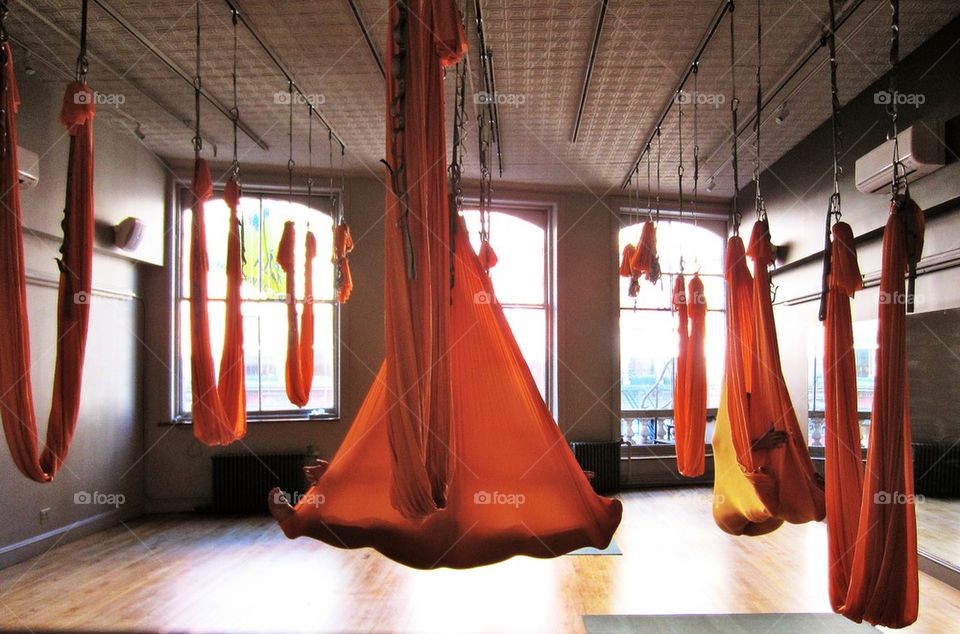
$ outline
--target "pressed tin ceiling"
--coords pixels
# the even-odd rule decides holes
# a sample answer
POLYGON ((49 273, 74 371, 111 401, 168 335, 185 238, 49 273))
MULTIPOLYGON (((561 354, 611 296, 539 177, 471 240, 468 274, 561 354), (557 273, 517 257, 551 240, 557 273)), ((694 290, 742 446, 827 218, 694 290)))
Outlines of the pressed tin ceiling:
MULTIPOLYGON (((578 187, 600 195, 617 191, 723 1, 719 0, 609 0, 576 144, 571 139, 601 2, 593 0, 482 0, 486 44, 493 54, 498 94, 503 182, 541 187, 578 187)), ((235 3, 346 143, 345 168, 352 173, 381 175, 384 150, 384 81, 348 0, 245 0, 235 3)), ((100 94, 124 96, 122 105, 101 105, 100 118, 142 133, 145 146, 165 160, 192 157, 193 89, 92 1, 89 32, 90 83, 100 94)), ((285 102, 286 80, 243 25, 238 30, 239 113, 246 125, 270 147, 265 151, 241 132, 238 149, 241 162, 253 166, 288 164, 288 111, 285 102)), ((63 83, 73 72, 80 17, 80 0, 11 0, 7 25, 21 69, 30 66, 42 80, 63 83)), ((729 142, 730 118, 729 28, 725 18, 703 55, 699 73, 701 184, 716 173, 715 197, 732 195, 729 142)), ((888 70, 888 0, 865 0, 838 33, 840 99, 844 104, 888 70)), ((763 84, 767 90, 783 77, 823 29, 827 3, 810 0, 763 0, 763 84)), ((762 164, 771 164, 830 116, 826 52, 822 49, 780 94, 787 95, 804 82, 786 104, 790 115, 778 126, 765 110, 762 134, 762 164)), ((109 0, 113 9, 179 67, 194 73, 194 1, 109 0)), ((201 0, 203 87, 229 108, 232 104, 233 32, 229 7, 222 0, 201 0)), ((756 53, 756 1, 741 0, 735 5, 735 84, 744 117, 753 112, 756 53)), ((904 57, 960 12, 957 0, 901 1, 901 53, 904 57)), ((204 101, 201 116, 206 155, 229 161, 233 136, 228 118, 204 101)), ((385 0, 354 0, 354 7, 367 26, 377 55, 383 60, 389 5, 385 0)), ((662 188, 668 193, 676 190, 678 151, 676 107, 662 124, 662 188)), ((294 159, 301 174, 308 164, 306 106, 295 109, 294 159)), ((474 89, 479 90, 479 67, 472 0, 466 4, 474 89)), ((693 141, 692 107, 684 106, 684 158, 689 192, 693 141)), ((326 131, 314 121, 314 164, 322 168, 329 162, 326 131)), ((468 129, 466 178, 477 179, 476 132, 468 129)), ((742 138, 740 170, 743 183, 753 171, 752 138, 742 138)), ((468 120, 475 127, 472 100, 468 96, 468 120)), ((646 162, 641 165, 641 188, 645 188, 646 162)), ((837 2, 840 13, 853 2, 837 2)), ((448 99, 448 135, 452 101, 448 99)))

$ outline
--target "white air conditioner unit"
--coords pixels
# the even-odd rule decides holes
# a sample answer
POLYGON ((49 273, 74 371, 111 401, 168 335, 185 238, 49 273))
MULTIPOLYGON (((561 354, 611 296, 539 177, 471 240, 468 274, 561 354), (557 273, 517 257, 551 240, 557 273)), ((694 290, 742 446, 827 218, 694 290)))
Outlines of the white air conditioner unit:
POLYGON ((19 173, 19 183, 22 189, 30 189, 36 186, 39 181, 39 158, 37 154, 17 145, 17 153, 19 173))
MULTIPOLYGON (((945 162, 945 150, 943 142, 944 128, 942 121, 935 123, 919 123, 904 130, 897 135, 900 159, 906 175, 911 181, 922 177, 944 166, 945 162)), ((892 138, 858 159, 855 166, 856 188, 865 193, 874 193, 890 187, 893 177, 893 147, 894 143, 892 138)))

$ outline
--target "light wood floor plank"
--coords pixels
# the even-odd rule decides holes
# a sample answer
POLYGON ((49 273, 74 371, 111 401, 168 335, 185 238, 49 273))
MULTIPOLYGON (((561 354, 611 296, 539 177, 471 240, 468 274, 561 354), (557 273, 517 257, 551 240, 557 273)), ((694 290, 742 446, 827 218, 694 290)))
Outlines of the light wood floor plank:
MULTIPOLYGON (((467 571, 415 571, 394 563, 371 551, 342 551, 311 540, 287 541, 268 518, 215 518, 192 516, 152 516, 93 535, 0 572, 0 627, 7 629, 54 629, 229 632, 583 632, 582 614, 639 614, 828 612, 825 526, 819 524, 786 527, 761 538, 733 538, 716 529, 710 514, 710 493, 706 488, 624 493, 625 519, 616 537, 624 556, 582 556, 543 560, 519 558, 493 566, 467 571)), ((924 575, 921 580, 921 618, 911 631, 937 633, 954 631, 960 620, 960 592, 924 575)))

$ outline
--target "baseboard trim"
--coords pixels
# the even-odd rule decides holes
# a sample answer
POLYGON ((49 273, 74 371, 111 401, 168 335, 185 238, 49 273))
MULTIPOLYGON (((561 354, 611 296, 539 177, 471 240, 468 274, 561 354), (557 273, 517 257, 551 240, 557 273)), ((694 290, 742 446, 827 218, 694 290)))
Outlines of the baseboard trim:
POLYGON ((164 499, 160 498, 148 499, 146 503, 145 510, 146 514, 157 514, 176 513, 193 512, 202 507, 209 506, 213 500, 208 496, 207 498, 174 498, 164 499))
POLYGON ((46 542, 59 537, 67 533, 73 533, 68 540, 61 541, 61 543, 67 543, 113 526, 119 523, 122 519, 140 513, 113 509, 65 525, 5 546, 0 547, 0 570, 47 551, 50 547, 46 542))
POLYGON ((937 579, 956 589, 960 590, 960 571, 956 567, 934 555, 922 551, 918 551, 918 562, 920 571, 937 579))

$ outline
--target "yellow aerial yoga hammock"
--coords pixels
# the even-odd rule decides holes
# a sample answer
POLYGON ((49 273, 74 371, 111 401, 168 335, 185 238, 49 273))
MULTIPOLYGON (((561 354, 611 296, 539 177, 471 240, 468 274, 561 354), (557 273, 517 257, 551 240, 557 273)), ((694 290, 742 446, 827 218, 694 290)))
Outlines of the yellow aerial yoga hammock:
POLYGON ((729 239, 726 256, 727 308, 726 358, 721 398, 713 439, 715 470, 713 518, 724 531, 738 535, 758 535, 773 531, 784 521, 800 523, 824 518, 824 494, 813 467, 782 373, 773 314, 768 267, 774 256, 766 219, 755 223, 751 236, 749 254, 756 264, 753 280, 746 265, 742 239, 737 234, 729 239))

